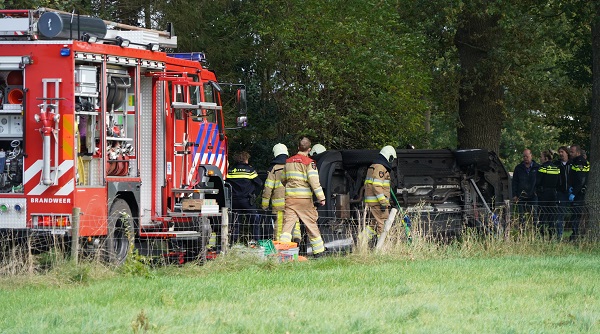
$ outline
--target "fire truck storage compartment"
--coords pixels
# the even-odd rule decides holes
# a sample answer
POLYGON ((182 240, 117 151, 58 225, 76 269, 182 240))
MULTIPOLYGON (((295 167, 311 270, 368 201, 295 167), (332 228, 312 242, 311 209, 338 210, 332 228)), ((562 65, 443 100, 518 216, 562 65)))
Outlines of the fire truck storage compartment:
POLYGON ((97 67, 93 66, 80 65, 75 67, 75 73, 76 89, 75 93, 82 96, 98 97, 97 72, 97 67))
POLYGON ((119 110, 125 100, 127 89, 131 87, 131 81, 129 76, 125 70, 113 69, 107 70, 108 74, 108 89, 107 96, 106 100, 109 110, 119 110))
POLYGON ((21 137, 23 133, 22 124, 22 116, 20 115, 8 114, 4 114, 0 113, 0 138, 4 138, 21 137))
POLYGON ((23 75, 22 71, 12 70, 14 71, 0 71, 0 104, 3 110, 17 110, 20 112, 23 101, 24 94, 23 89, 23 75))

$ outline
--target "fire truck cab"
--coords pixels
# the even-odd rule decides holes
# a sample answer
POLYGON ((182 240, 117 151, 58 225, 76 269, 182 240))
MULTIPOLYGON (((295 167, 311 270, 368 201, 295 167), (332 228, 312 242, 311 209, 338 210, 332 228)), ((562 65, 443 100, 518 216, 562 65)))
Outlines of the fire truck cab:
MULTIPOLYGON (((175 257, 179 260, 206 255, 207 247, 213 246, 215 237, 226 245, 228 231, 220 228, 230 206, 230 193, 224 182, 227 170, 227 143, 221 97, 222 89, 212 71, 205 69, 204 53, 187 53, 169 54, 163 50, 176 47, 177 38, 168 32, 130 27, 90 17, 44 9, 32 10, 0 10, 0 231, 18 233, 27 237, 42 236, 80 237, 80 247, 90 252, 101 253, 113 262, 122 263, 129 253, 132 239, 141 252, 153 255, 175 257)), ((246 96, 242 90, 236 96, 246 96)))

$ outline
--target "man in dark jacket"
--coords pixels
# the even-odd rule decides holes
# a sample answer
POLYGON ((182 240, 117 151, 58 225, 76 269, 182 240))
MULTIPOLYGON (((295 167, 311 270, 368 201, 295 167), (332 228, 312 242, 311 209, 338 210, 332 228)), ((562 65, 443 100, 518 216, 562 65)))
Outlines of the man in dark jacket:
POLYGON ((239 242, 240 236, 240 225, 243 218, 246 218, 247 224, 252 226, 253 233, 253 237, 256 242, 260 237, 260 217, 258 216, 255 204, 255 199, 262 189, 262 183, 255 169, 248 162, 250 157, 249 153, 245 152, 239 152, 234 155, 234 165, 229 168, 227 175, 227 182, 232 186, 232 210, 234 214, 234 220, 232 226, 232 242, 235 243, 239 242))
POLYGON ((590 164, 589 163, 582 154, 582 150, 579 145, 570 145, 571 167, 569 175, 570 176, 569 199, 572 203, 573 207, 572 233, 571 240, 576 240, 580 235, 580 223, 585 211, 585 201, 586 183, 590 168, 590 164))
POLYGON ((534 223, 536 222, 535 210, 537 205, 537 197, 535 192, 536 178, 537 172, 539 168, 539 164, 533 161, 530 148, 523 151, 523 161, 515 167, 512 179, 512 187, 513 201, 517 204, 517 208, 521 223, 525 223, 525 213, 530 213, 534 223))

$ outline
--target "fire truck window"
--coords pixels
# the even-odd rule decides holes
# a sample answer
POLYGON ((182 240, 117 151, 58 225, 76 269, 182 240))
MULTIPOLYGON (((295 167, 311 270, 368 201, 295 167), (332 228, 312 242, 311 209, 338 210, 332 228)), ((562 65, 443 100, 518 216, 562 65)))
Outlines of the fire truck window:
POLYGON ((214 91, 212 85, 209 84, 205 84, 203 88, 204 88, 204 101, 214 103, 216 100, 214 91))
MULTIPOLYGON (((200 88, 201 87, 197 86, 190 85, 189 88, 190 104, 196 105, 197 104, 201 101, 200 96, 200 88)), ((190 76, 192 77, 194 82, 198 82, 198 77, 194 75, 190 76)))

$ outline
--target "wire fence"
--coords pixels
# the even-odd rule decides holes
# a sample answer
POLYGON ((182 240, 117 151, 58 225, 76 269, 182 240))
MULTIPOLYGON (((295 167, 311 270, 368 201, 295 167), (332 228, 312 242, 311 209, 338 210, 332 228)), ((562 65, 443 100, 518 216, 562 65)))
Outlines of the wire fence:
MULTIPOLYGON (((224 229, 222 217, 197 218, 149 226, 140 226, 137 220, 127 215, 119 217, 121 223, 116 226, 106 223, 116 218, 82 215, 79 222, 80 237, 76 243, 79 258, 110 262, 115 258, 141 256, 153 263, 182 263, 187 261, 206 260, 225 252, 233 246, 255 247, 261 240, 278 240, 278 216, 270 211, 254 210, 233 210, 228 217, 228 225, 224 229)), ((399 211, 387 235, 386 248, 416 240, 423 242, 450 242, 461 239, 467 233, 473 232, 500 240, 519 238, 539 238, 550 241, 565 241, 576 240, 598 230, 597 220, 591 220, 586 206, 579 203, 520 203, 488 209, 479 207, 463 208, 451 207, 433 210, 424 204, 399 211)), ((55 259, 56 254, 71 255, 74 244, 68 227, 54 225, 46 228, 30 229, 0 229, 0 275, 43 270, 55 259)), ((343 253, 352 252, 360 246, 360 236, 368 226, 375 227, 376 223, 367 209, 361 207, 353 210, 339 211, 319 210, 318 226, 327 253, 343 253)), ((303 255, 312 255, 311 243, 307 235, 306 227, 301 221, 299 225, 301 233, 299 253, 303 255)), ((381 235, 376 235, 366 242, 366 248, 373 248, 381 235)))

